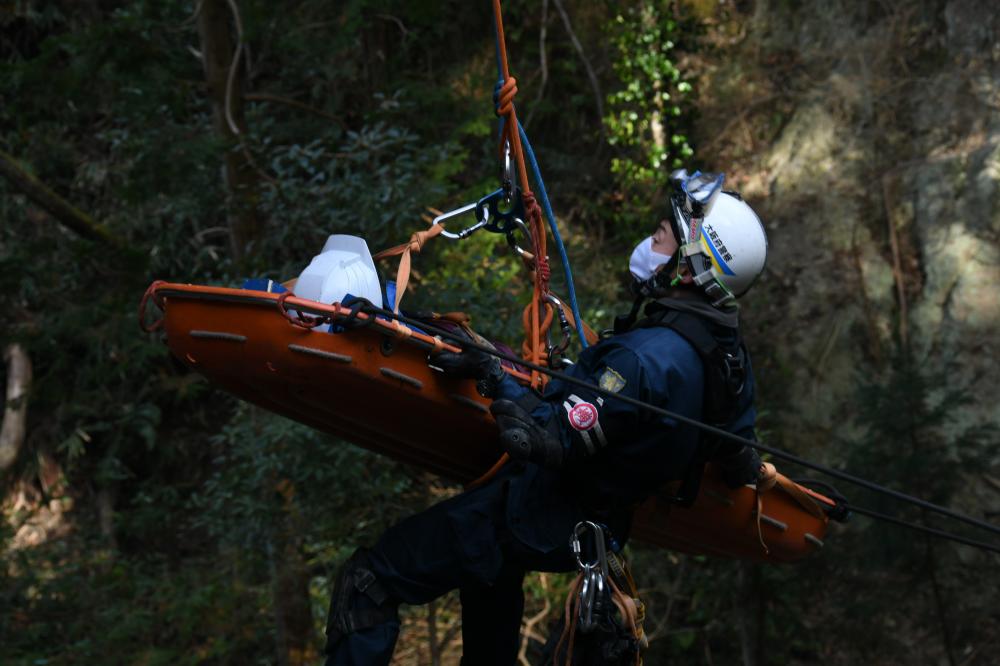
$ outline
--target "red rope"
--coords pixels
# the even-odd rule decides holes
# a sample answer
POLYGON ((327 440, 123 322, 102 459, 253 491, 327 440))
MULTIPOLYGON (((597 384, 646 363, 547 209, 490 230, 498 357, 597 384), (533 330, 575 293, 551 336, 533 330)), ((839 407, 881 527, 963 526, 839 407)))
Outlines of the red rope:
POLYGON ((276 307, 283 317, 292 324, 298 327, 309 329, 315 328, 327 321, 322 317, 315 317, 303 314, 296 311, 294 315, 288 311, 285 302, 289 297, 294 296, 294 292, 287 291, 280 294, 276 302, 276 307))
POLYGON ((162 316, 151 324, 147 325, 145 322, 145 316, 148 303, 151 299, 160 310, 161 314, 165 313, 165 306, 164 299, 156 294, 157 289, 166 282, 162 280, 155 280, 146 290, 140 302, 138 309, 138 322, 141 329, 148 333, 156 331, 163 325, 164 317, 162 316))

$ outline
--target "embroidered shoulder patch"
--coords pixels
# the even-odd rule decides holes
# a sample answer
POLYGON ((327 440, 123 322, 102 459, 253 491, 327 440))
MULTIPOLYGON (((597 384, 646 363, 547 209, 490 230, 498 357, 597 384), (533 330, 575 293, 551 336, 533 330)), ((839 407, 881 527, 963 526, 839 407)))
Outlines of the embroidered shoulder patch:
POLYGON ((612 368, 607 367, 599 379, 599 386, 604 390, 616 393, 622 390, 626 384, 624 377, 612 368))

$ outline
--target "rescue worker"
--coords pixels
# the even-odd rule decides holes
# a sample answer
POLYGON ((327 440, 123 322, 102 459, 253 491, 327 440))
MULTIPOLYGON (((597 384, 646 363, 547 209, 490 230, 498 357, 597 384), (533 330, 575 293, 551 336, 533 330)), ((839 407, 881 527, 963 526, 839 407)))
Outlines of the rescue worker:
MULTIPOLYGON (((701 468, 709 458, 720 466, 732 487, 756 481, 761 461, 753 449, 708 440, 696 427, 646 412, 630 404, 554 378, 541 396, 510 379, 493 356, 472 349, 459 354, 444 353, 429 359, 431 365, 454 375, 480 379, 480 391, 495 399, 491 408, 512 461, 489 482, 438 504, 391 527, 371 549, 360 549, 346 562, 335 583, 327 629, 327 665, 388 665, 400 627, 397 609, 400 604, 424 604, 456 588, 461 592, 464 666, 510 666, 516 662, 524 600, 522 585, 526 571, 567 572, 576 566, 567 541, 579 520, 600 521, 622 546, 628 538, 633 507, 669 481, 683 480, 681 495, 695 493, 701 468)), ((762 223, 750 207, 735 194, 721 192, 722 176, 680 173, 675 174, 676 191, 671 198, 668 217, 632 253, 629 266, 637 299, 630 315, 618 318, 614 335, 585 350, 567 373, 602 389, 649 403, 693 419, 710 422, 745 438, 754 439, 753 377, 740 335, 735 298, 745 292, 763 268, 767 245, 762 223), (646 297, 653 299, 637 323, 639 306, 646 297)))

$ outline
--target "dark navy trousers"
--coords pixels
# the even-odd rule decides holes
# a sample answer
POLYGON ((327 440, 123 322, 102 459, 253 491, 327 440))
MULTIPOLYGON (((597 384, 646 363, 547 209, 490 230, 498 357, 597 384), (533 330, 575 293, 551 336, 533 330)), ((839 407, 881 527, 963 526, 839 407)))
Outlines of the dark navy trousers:
MULTIPOLYGON (((454 589, 459 589, 462 605, 463 663, 479 666, 512 666, 516 661, 524 602, 522 587, 525 571, 565 572, 574 569, 575 562, 569 547, 569 537, 579 517, 567 512, 558 522, 566 524, 556 526, 564 545, 543 551, 525 544, 511 533, 508 523, 507 499, 510 474, 502 474, 480 488, 455 496, 401 522, 387 530, 371 551, 371 568, 377 579, 397 601, 408 604, 424 604, 454 589)), ((328 646, 327 666, 381 666, 389 664, 399 630, 399 623, 394 620, 343 637, 336 645, 328 646)), ((540 500, 537 510, 545 513, 545 503, 540 500)))

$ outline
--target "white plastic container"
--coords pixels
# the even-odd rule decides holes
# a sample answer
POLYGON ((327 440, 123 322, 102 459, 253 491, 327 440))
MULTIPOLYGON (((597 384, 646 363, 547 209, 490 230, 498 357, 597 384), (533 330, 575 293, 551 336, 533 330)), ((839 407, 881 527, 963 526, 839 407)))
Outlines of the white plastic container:
POLYGON ((368 299, 377 306, 383 306, 380 285, 375 267, 366 241, 362 238, 349 235, 330 235, 327 240, 321 253, 315 256, 298 278, 294 288, 295 296, 327 304, 342 302, 347 295, 368 299))

